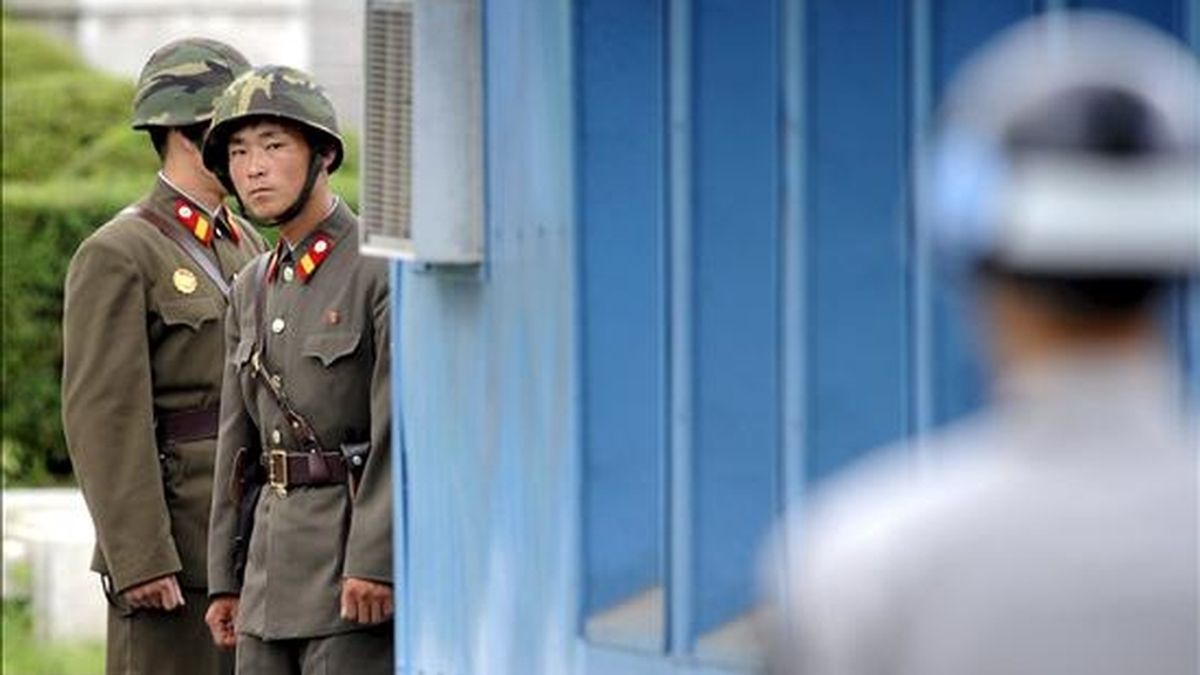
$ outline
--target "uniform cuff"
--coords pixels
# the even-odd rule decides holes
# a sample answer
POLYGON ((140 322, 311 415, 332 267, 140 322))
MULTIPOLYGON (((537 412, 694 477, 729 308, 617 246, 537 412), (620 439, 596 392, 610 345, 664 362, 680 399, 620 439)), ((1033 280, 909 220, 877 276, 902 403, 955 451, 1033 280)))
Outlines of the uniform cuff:
POLYGON ((168 575, 179 574, 182 570, 181 561, 173 546, 161 545, 147 550, 144 555, 124 560, 105 560, 116 592, 120 593, 139 585, 168 575))

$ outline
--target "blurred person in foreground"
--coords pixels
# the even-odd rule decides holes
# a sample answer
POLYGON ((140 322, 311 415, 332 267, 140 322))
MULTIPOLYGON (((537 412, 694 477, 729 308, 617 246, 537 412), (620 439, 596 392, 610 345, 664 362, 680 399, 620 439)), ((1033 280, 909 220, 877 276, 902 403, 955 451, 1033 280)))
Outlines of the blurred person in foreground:
POLYGON ((66 274, 63 326, 63 424, 72 463, 95 526, 97 543, 92 569, 101 574, 110 603, 107 630, 107 670, 108 674, 212 674, 232 672, 232 659, 213 648, 205 626, 208 508, 211 498, 223 356, 223 321, 231 278, 266 245, 259 234, 224 208, 225 188, 203 165, 200 146, 217 96, 250 64, 230 45, 204 38, 190 38, 167 43, 150 56, 140 75, 133 105, 133 129, 147 132, 162 162, 151 192, 91 234, 77 249, 66 274))
POLYGON ((226 362, 216 474, 221 490, 213 493, 209 554, 210 607, 206 618, 216 643, 237 649, 237 672, 243 675, 380 675, 393 673, 393 622, 390 430, 389 282, 384 261, 359 255, 357 217, 329 186, 329 175, 340 166, 345 152, 334 107, 323 89, 307 74, 284 66, 262 66, 238 78, 219 99, 203 150, 205 163, 237 197, 248 214, 264 226, 278 228, 280 238, 274 251, 258 257, 236 281, 226 323, 226 362))
POLYGON ((1198 439, 1184 404, 1181 372, 1171 354, 1159 311, 1170 285, 1200 270, 1200 185, 1197 114, 1200 109, 1195 57, 1168 37, 1114 14, 1068 13, 1033 20, 1010 31, 971 62, 950 91, 931 156, 926 219, 936 249, 971 279, 994 369, 993 400, 982 414, 906 448, 886 451, 825 489, 808 509, 791 515, 766 558, 773 662, 777 672, 811 675, 1116 674, 1194 675, 1200 671, 1200 596, 1198 592, 1198 439))

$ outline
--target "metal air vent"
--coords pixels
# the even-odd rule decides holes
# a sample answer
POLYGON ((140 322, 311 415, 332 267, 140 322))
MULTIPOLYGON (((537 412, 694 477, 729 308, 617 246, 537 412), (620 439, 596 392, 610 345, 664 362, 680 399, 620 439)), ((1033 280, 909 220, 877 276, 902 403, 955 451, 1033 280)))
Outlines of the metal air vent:
POLYGON ((480 0, 368 0, 366 23, 366 97, 362 179, 363 251, 431 264, 479 264, 483 255, 483 199, 482 50, 480 0))
POLYGON ((405 258, 411 257, 411 171, 412 159, 413 3, 408 0, 369 0, 365 23, 365 63, 366 75, 361 180, 362 248, 365 252, 405 258))

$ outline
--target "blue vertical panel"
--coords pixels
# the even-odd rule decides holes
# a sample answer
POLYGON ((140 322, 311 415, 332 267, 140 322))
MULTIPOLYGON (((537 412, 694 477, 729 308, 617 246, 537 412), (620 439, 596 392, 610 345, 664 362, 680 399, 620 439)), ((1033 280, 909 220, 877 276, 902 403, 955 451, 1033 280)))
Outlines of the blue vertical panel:
POLYGON ((779 273, 778 219, 780 134, 779 125, 777 6, 770 0, 700 0, 693 5, 692 81, 694 134, 692 139, 693 271, 693 519, 693 635, 701 634, 737 617, 753 603, 755 555, 774 513, 780 418, 779 273))
MULTIPOLYGON (((1188 317, 1186 323, 1188 334, 1186 342, 1188 350, 1188 361, 1191 377, 1191 391, 1196 409, 1200 411, 1200 280, 1194 280, 1190 282, 1188 290, 1188 317)), ((1200 56, 1200 0, 1187 0, 1184 25, 1186 38, 1193 52, 1200 56)), ((1197 233, 1196 245, 1200 247, 1200 233, 1197 233)))
MULTIPOLYGON (((1186 312, 1185 327, 1185 361, 1189 376, 1189 390, 1191 404, 1194 410, 1200 411, 1200 282, 1192 281, 1189 285, 1186 295, 1187 300, 1184 311, 1186 312)), ((1200 247, 1200 240, 1196 243, 1200 247)))
POLYGON ((583 481, 584 612, 587 617, 662 584, 664 525, 664 479, 666 406, 665 325, 664 88, 664 0, 582 0, 576 6, 575 24, 579 257, 583 481))
POLYGON ((686 653, 692 643, 693 532, 692 507, 692 450, 694 397, 692 393, 693 335, 692 218, 692 51, 692 0, 668 0, 667 42, 668 78, 668 178, 670 322, 669 379, 670 400, 668 508, 668 648, 673 655, 686 653))
MULTIPOLYGON (((921 412, 922 424, 943 424, 982 404, 987 376, 985 355, 981 353, 978 329, 971 321, 978 319, 971 305, 972 292, 962 277, 956 278, 938 269, 935 261, 921 261, 936 268, 929 272, 933 282, 927 291, 930 295, 916 300, 929 303, 931 320, 928 334, 918 333, 918 339, 930 341, 924 346, 930 359, 921 365, 929 370, 917 376, 927 378, 932 400, 925 403, 932 408, 921 412)), ((1031 15, 1036 8, 1034 0, 994 0, 984 3, 967 0, 935 0, 931 16, 929 73, 914 73, 914 78, 929 78, 934 106, 940 101, 947 85, 968 56, 1002 30, 1031 15)), ((917 111, 932 120, 932 110, 917 111)))
POLYGON ((578 596, 576 421, 574 231, 571 86, 570 5, 566 0, 491 0, 483 3, 485 104, 487 270, 406 266, 402 292, 402 381, 408 477, 408 580, 406 616, 410 638, 409 672, 466 675, 551 675, 572 671, 578 596))
POLYGON ((1178 34, 1184 29, 1185 0, 1070 0, 1069 7, 1077 8, 1101 9, 1133 15, 1154 25, 1161 29, 1178 34))
POLYGON ((906 431, 908 397, 907 364, 908 273, 905 188, 907 176, 906 32, 909 20, 903 3, 886 0, 813 0, 807 20, 808 46, 807 248, 805 258, 807 268, 809 408, 807 476, 816 481, 871 447, 899 437, 906 431))
POLYGON ((403 265, 393 260, 390 264, 389 275, 390 308, 389 326, 391 365, 392 468, 393 502, 392 506, 393 528, 393 571, 396 611, 393 625, 394 649, 394 673, 411 672, 409 614, 402 609, 409 607, 408 545, 407 472, 403 395, 404 374, 402 367, 403 306, 399 299, 402 295, 403 265))
POLYGON ((932 0, 933 7, 931 36, 934 54, 933 71, 935 94, 940 97, 948 80, 972 53, 1002 30, 1031 15, 1037 8, 1039 0, 991 0, 985 4, 970 0, 932 0))

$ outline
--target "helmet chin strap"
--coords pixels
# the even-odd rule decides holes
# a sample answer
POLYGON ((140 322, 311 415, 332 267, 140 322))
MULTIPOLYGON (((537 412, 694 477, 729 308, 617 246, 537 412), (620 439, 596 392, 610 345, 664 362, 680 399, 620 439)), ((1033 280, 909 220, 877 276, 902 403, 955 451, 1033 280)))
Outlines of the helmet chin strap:
POLYGON ((234 190, 234 195, 241 213, 245 217, 255 226, 275 228, 288 224, 298 216, 306 205, 314 189, 316 180, 323 166, 322 155, 314 152, 311 157, 305 183, 300 193, 290 206, 282 213, 273 219, 262 219, 255 215, 245 205, 240 196, 234 190))

